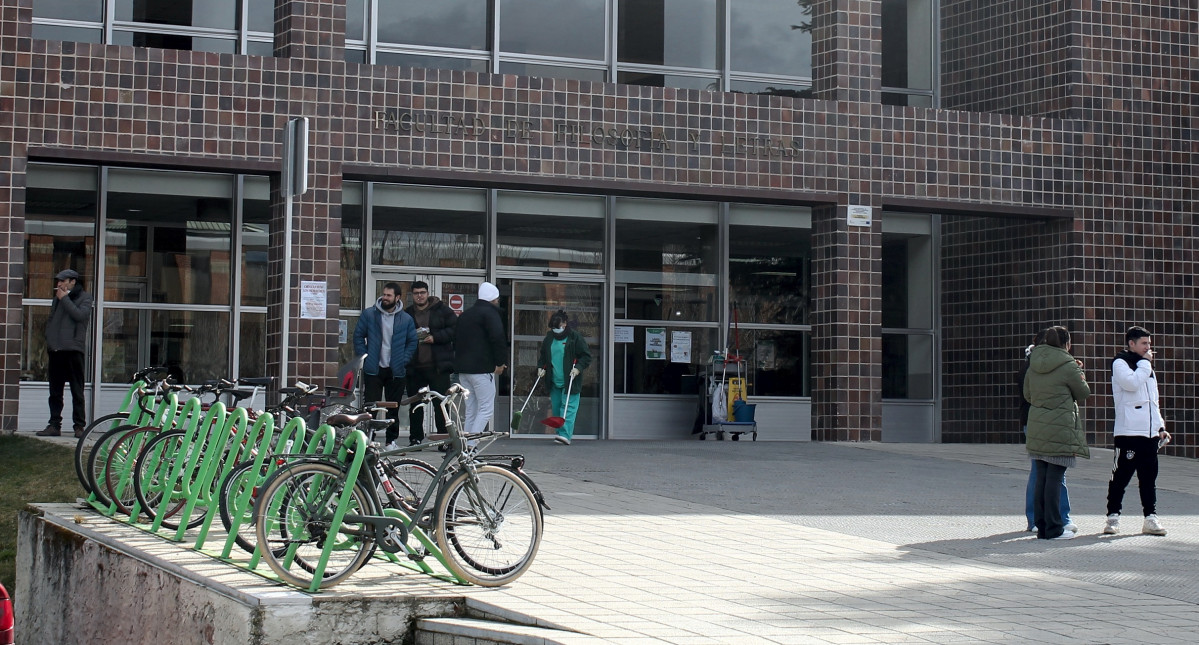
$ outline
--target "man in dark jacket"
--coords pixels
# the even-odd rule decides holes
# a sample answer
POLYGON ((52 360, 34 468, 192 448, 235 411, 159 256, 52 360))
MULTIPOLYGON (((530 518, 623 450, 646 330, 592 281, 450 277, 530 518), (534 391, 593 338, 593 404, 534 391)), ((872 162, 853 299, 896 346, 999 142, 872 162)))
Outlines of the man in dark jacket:
POLYGON ((63 389, 65 384, 69 384, 71 392, 74 436, 81 437, 86 427, 86 415, 84 393, 84 370, 87 336, 93 305, 92 297, 84 289, 77 271, 67 269, 57 273, 54 298, 46 328, 46 338, 48 353, 48 370, 50 421, 44 430, 35 433, 40 436, 60 436, 64 403, 63 389))
MULTIPOLYGON (((435 296, 430 296, 428 284, 423 281, 414 281, 410 292, 414 302, 404 311, 413 318, 417 330, 418 344, 417 349, 408 365, 407 378, 407 392, 410 397, 418 393, 421 388, 426 386, 439 393, 446 393, 450 386, 450 376, 453 371, 454 350, 457 316, 451 308, 435 296)), ((409 445, 417 444, 425 440, 424 425, 424 409, 414 405, 410 409, 410 434, 409 445)), ((445 433, 445 421, 439 409, 434 416, 438 433, 445 433)))
MULTIPOLYGON (((354 333, 354 350, 356 355, 367 354, 363 365, 364 381, 364 401, 369 404, 381 400, 397 402, 403 398, 406 368, 417 346, 417 335, 413 319, 398 306, 399 284, 392 282, 385 285, 376 303, 362 312, 354 333)), ((398 437, 398 410, 394 408, 387 413, 393 422, 386 430, 386 442, 389 447, 398 437)))
POLYGON ((508 347, 504 332, 502 317, 498 308, 499 290, 493 283, 483 282, 479 288, 477 302, 460 316, 458 321, 455 348, 455 370, 459 375, 459 382, 471 392, 467 400, 463 432, 476 433, 484 431, 493 414, 496 391, 496 380, 506 368, 508 347))

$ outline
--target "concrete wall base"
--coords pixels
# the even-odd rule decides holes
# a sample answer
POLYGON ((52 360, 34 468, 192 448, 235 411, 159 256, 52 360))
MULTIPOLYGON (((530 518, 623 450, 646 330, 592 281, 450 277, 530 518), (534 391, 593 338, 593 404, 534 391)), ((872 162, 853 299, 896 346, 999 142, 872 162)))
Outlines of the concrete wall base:
POLYGON ((155 645, 184 644, 320 645, 412 642, 418 618, 465 616, 465 602, 454 586, 419 574, 405 575, 381 566, 367 566, 342 586, 317 595, 303 593, 176 543, 69 504, 31 505, 19 514, 18 533, 16 604, 16 635, 21 645, 118 643, 155 645))

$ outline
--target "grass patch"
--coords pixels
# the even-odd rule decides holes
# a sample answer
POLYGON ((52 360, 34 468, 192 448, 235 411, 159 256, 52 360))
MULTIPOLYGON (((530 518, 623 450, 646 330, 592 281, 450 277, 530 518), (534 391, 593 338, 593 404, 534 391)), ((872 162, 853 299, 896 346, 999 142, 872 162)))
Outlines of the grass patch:
POLYGON ((31 437, 15 436, 0 436, 0 581, 11 594, 15 593, 17 514, 29 502, 72 502, 84 493, 75 474, 73 449, 31 437))

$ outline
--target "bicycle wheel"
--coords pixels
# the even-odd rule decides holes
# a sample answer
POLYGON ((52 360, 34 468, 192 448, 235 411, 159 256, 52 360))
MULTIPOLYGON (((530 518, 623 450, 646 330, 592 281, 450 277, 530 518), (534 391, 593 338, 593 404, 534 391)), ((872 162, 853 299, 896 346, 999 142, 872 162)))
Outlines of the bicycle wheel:
POLYGON ((152 438, 158 435, 158 428, 142 427, 123 434, 112 446, 108 453, 104 471, 104 488, 110 500, 115 502, 117 510, 128 515, 137 500, 133 480, 136 470, 137 462, 142 450, 152 438))
MULTIPOLYGON (((332 520, 346 485, 345 475, 337 466, 319 462, 301 462, 289 466, 277 472, 269 479, 260 493, 254 507, 254 520, 257 541, 263 559, 274 573, 286 583, 304 589, 310 588, 327 539, 335 540, 319 588, 326 589, 338 584, 359 569, 373 554, 375 545, 373 527, 363 523, 343 523, 334 534, 330 534, 332 520)), ((378 515, 379 509, 376 498, 360 482, 354 482, 347 514, 378 515)))
MULTIPOLYGON (((184 508, 188 500, 188 491, 181 481, 171 482, 170 475, 177 461, 187 456, 179 454, 185 435, 184 430, 175 430, 161 433, 146 445, 138 462, 134 478, 135 493, 144 513, 152 523, 161 511, 163 515, 161 527, 171 530, 178 529, 179 523, 174 517, 184 508), (163 511, 164 497, 170 500, 163 511)), ((194 528, 203 522, 207 505, 200 500, 189 518, 187 528, 194 528)))
POLYGON ((109 430, 121 425, 128 425, 129 412, 119 412, 106 415, 96 419, 86 427, 83 435, 78 439, 74 453, 74 461, 76 474, 86 493, 92 493, 91 483, 87 473, 90 454, 94 446, 102 435, 109 430))
POLYGON ((520 478, 501 466, 481 465, 476 468, 475 477, 468 471, 461 471, 445 485, 437 506, 435 537, 450 569, 461 578, 479 586, 499 586, 516 579, 525 572, 532 563, 540 544, 543 526, 536 499, 520 478))
POLYGON ((103 506, 107 506, 113 502, 108 496, 106 488, 103 483, 106 479, 105 469, 108 463, 109 454, 118 441, 127 433, 137 430, 139 426, 123 425, 112 429, 102 434, 90 451, 85 472, 88 482, 86 486, 94 496, 96 501, 103 506))
MULTIPOLYGON (((415 511, 429 489, 435 486, 437 470, 430 464, 418 458, 385 458, 384 470, 398 498, 399 508, 409 514, 415 511)), ((390 500, 381 487, 377 492, 380 500, 390 500)), ((429 504, 424 511, 430 511, 434 504, 429 504)))
POLYGON ((255 527, 253 517, 253 508, 259 489, 269 474, 270 462, 265 460, 255 471, 253 460, 248 460, 235 465, 232 471, 222 481, 218 499, 218 507, 221 520, 227 532, 231 530, 233 523, 233 502, 249 490, 246 506, 239 515, 240 522, 235 539, 237 546, 252 554, 256 545, 255 527))

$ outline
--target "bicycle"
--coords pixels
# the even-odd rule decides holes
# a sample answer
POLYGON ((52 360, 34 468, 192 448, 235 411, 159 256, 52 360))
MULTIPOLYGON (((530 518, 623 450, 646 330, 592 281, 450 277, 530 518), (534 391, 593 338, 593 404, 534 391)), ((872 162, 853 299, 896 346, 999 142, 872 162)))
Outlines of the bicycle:
POLYGON ((422 564, 427 555, 435 555, 458 580, 484 586, 498 586, 519 578, 531 565, 540 544, 544 524, 537 499, 521 478, 505 468, 480 462, 476 452, 506 433, 487 432, 464 437, 449 410, 455 399, 469 395, 465 389, 455 384, 446 395, 422 388, 422 395, 436 400, 445 414, 448 438, 385 452, 359 432, 351 433, 352 443, 345 460, 302 458, 283 467, 269 478, 253 507, 257 541, 267 565, 283 582, 312 591, 332 587, 356 572, 379 548, 389 554, 403 553, 409 560, 422 564), (427 487, 413 509, 396 490, 393 480, 404 481, 386 458, 441 444, 449 446, 433 480, 444 484, 427 487), (409 537, 416 537, 424 549, 409 546, 409 537))

